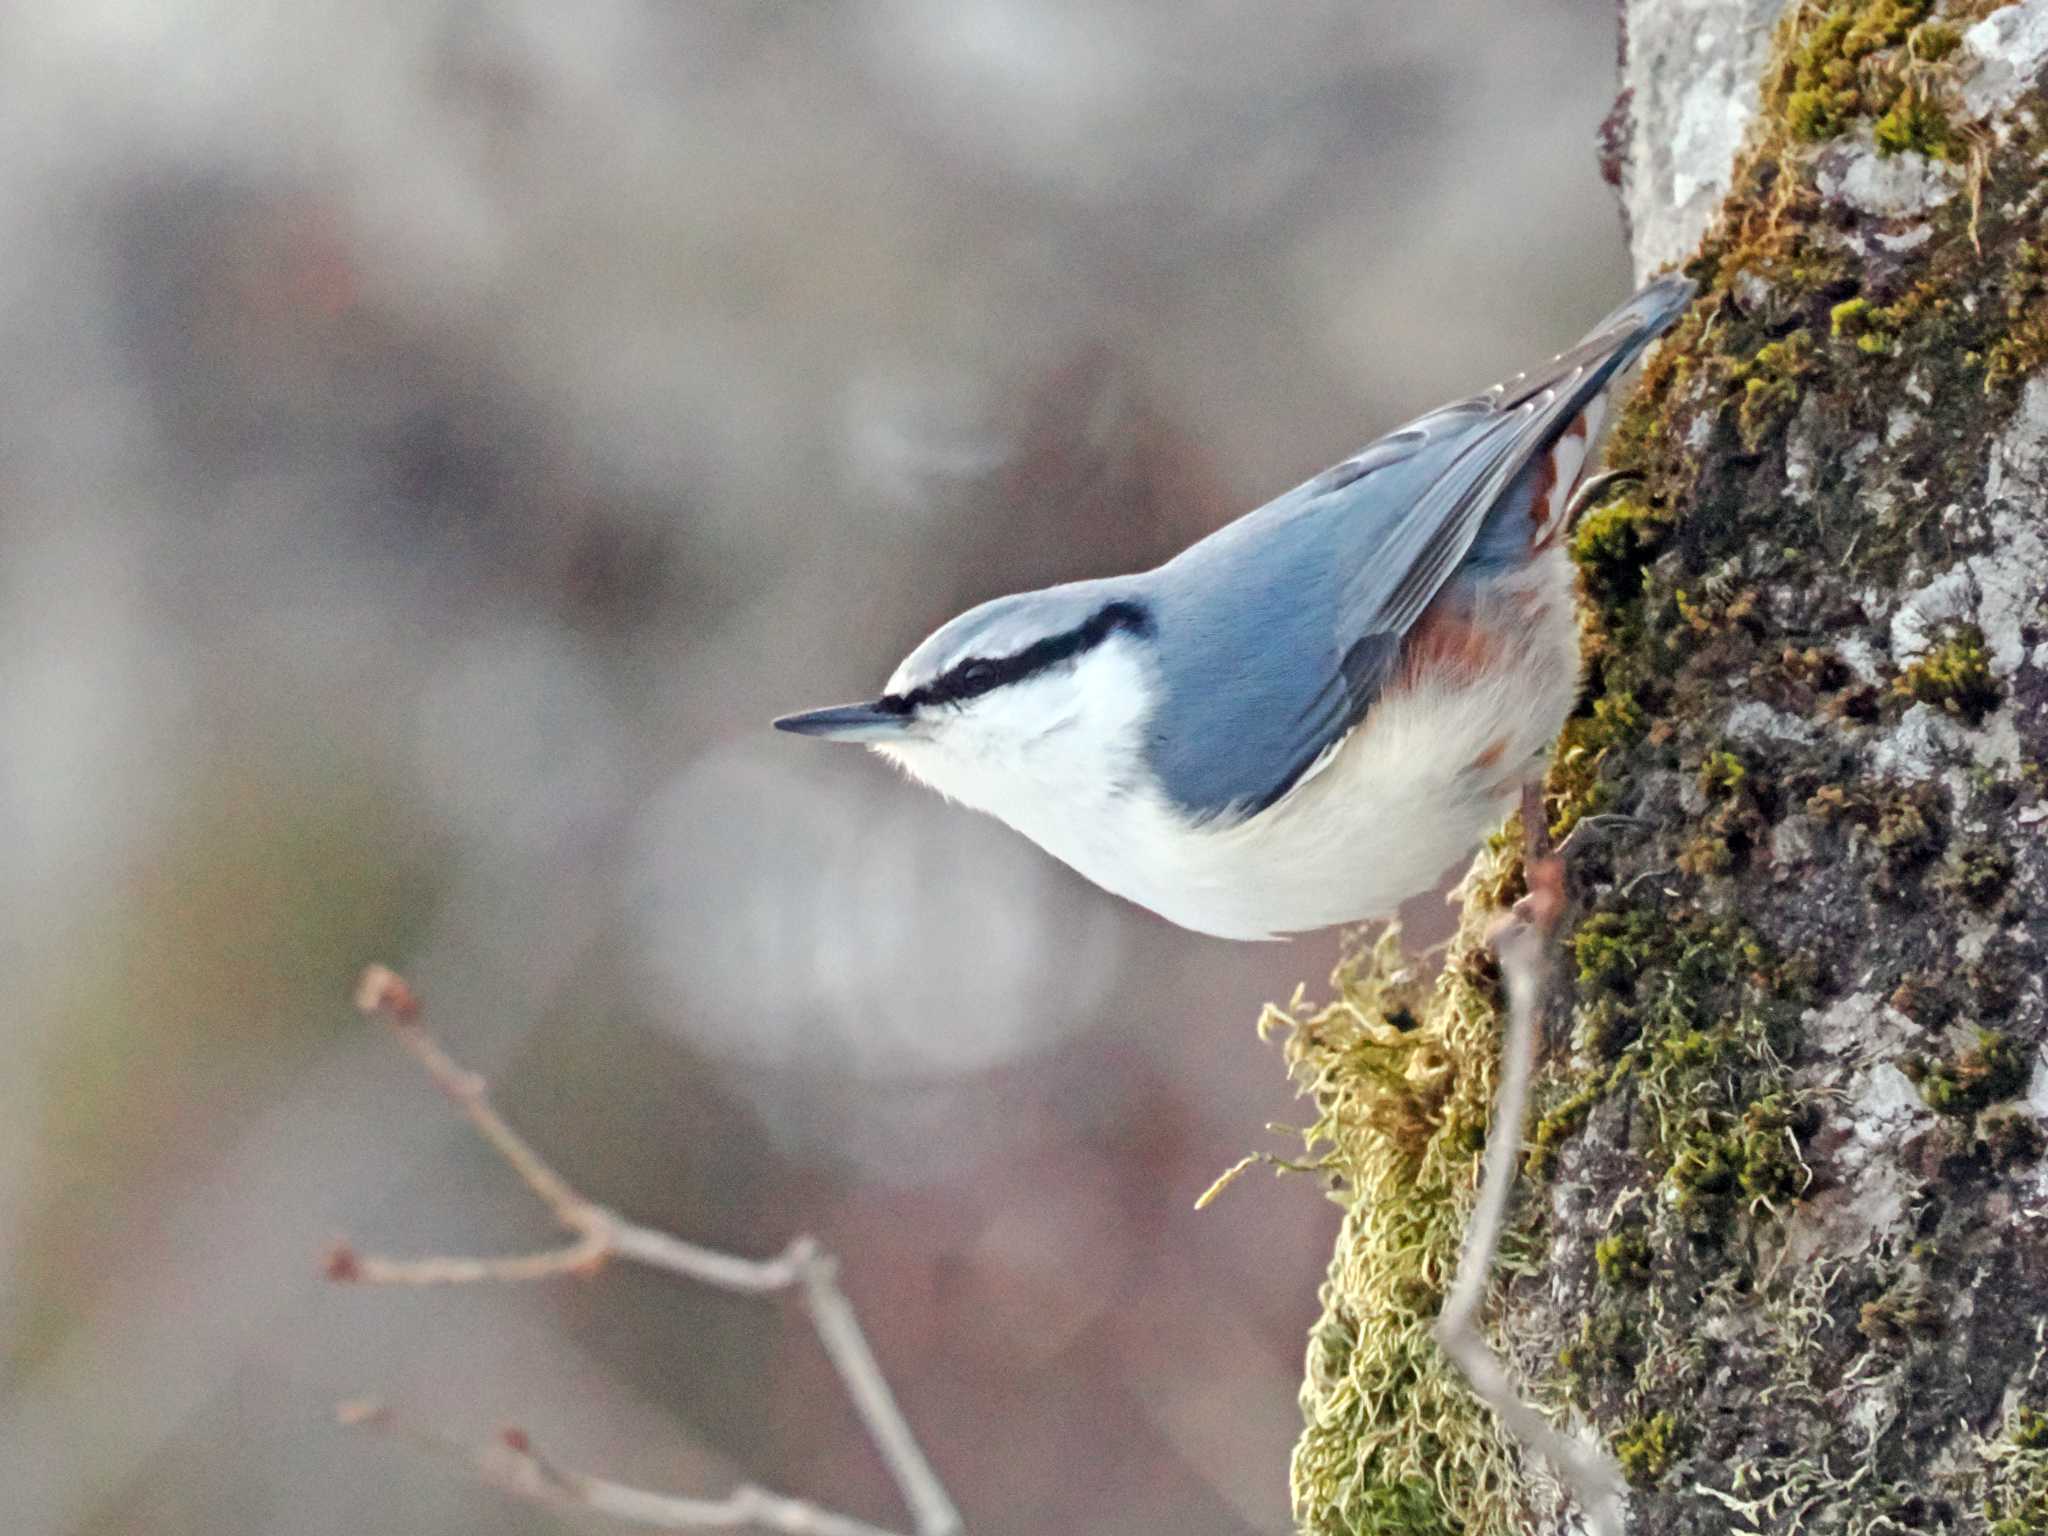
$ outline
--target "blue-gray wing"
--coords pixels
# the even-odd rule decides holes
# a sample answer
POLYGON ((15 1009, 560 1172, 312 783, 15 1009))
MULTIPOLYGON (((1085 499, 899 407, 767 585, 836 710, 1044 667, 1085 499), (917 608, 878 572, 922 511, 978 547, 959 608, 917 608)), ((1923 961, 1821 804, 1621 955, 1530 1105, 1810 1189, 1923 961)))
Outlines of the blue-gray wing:
POLYGON ((1363 717, 1393 675, 1405 636, 1478 542, 1491 514, 1513 514, 1518 477, 1551 448, 1613 377, 1674 322, 1693 292, 1692 283, 1673 276, 1649 285, 1577 345, 1548 364, 1472 399, 1434 410, 1201 542, 1155 573, 1163 696, 1147 741, 1150 764, 1181 809, 1199 819, 1252 816, 1277 801, 1363 717))

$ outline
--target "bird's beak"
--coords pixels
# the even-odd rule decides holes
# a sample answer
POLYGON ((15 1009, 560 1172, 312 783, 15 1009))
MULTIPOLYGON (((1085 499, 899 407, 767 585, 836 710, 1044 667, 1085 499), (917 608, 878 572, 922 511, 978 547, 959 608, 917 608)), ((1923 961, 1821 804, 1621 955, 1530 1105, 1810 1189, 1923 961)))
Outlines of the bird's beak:
POLYGON ((906 712, 882 708, 873 702, 830 707, 782 717, 772 723, 777 730, 850 742, 875 742, 899 739, 908 732, 914 716, 906 712))

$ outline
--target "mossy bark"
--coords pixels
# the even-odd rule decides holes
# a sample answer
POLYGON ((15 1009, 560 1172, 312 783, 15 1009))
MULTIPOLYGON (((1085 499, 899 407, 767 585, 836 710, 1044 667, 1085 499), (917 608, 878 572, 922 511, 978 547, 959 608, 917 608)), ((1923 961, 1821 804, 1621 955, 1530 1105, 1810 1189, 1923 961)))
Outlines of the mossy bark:
MULTIPOLYGON (((1752 80, 1726 67, 1756 33, 1731 24, 1727 50, 1672 48, 1636 90, 1620 142, 1682 142, 1686 125, 1643 115, 1755 106, 1706 231, 1686 222, 1706 172, 1636 165, 1628 189, 1643 267, 1681 258, 1703 291, 1620 415, 1607 456, 1645 477, 1580 526, 1588 678, 1546 786, 1553 834, 1568 835, 1572 887, 1510 1263, 1496 1293, 1495 1328, 1534 1396, 1609 1445, 1629 1477, 1632 1531, 2048 1532, 2048 1067, 2048 782, 2048 98, 2048 0, 2004 5, 1787 4, 1752 80)), ((1562 1495, 1464 1392, 1427 1340, 1473 1188, 1500 1000, 1480 933, 1520 878, 1511 834, 1480 859, 1444 975, 1423 983, 1387 942, 1340 974, 1331 1006, 1288 1010, 1290 1063, 1318 1103, 1317 1154, 1348 1209, 1311 1349, 1294 1483, 1298 1518, 1315 1532, 1491 1532, 1570 1529, 1562 1495)), ((1703 6, 1630 0, 1639 39, 1703 6)))

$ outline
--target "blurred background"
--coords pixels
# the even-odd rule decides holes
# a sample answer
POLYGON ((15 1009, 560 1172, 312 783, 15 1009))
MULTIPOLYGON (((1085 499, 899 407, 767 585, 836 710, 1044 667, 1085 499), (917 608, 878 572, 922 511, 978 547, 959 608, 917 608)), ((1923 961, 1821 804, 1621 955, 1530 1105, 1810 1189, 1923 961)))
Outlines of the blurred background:
POLYGON ((0 14, 0 953, 0 1522, 11 1536, 602 1530, 503 1498, 411 1447, 334 1428, 335 1399, 376 1392, 419 1422, 472 1438, 512 1421, 566 1463, 683 1492, 757 1479, 889 1524, 902 1517, 798 1310, 711 1296, 629 1270, 547 1288, 402 1294, 324 1286, 316 1256, 335 1233, 399 1253, 512 1251, 553 1237, 531 1201, 346 998, 368 959, 411 975, 450 1047, 492 1077, 511 1117, 595 1197, 694 1238, 761 1255, 810 1230, 834 1248, 901 1400, 976 1532, 1281 1533, 1299 1359, 1336 1213, 1309 1179, 1248 1178, 1201 1216, 1189 1206, 1217 1172, 1301 1113, 1252 1025, 1262 1002, 1323 981, 1337 940, 1243 947, 1184 935, 1095 891, 1008 833, 895 780, 877 760, 768 732, 774 714, 871 694, 906 649, 958 609, 1000 591, 1148 565, 1416 412, 1551 354, 1626 292, 1624 245, 1594 143, 1615 86, 1612 0, 1260 7, 1172 0, 892 0, 824 5, 624 0, 242 6, 79 0, 0 14))

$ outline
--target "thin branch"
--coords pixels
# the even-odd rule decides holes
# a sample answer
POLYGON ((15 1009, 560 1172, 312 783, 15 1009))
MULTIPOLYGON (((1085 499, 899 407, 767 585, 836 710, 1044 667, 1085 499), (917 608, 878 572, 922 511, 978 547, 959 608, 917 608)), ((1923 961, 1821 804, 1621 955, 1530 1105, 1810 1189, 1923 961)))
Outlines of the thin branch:
POLYGON ((614 1250, 608 1235, 594 1232, 569 1245, 529 1254, 487 1258, 454 1256, 404 1260, 358 1254, 348 1243, 339 1241, 330 1246, 323 1257, 323 1272, 334 1282, 394 1286, 425 1287, 500 1282, 514 1283, 568 1277, 588 1277, 602 1267, 614 1250))
POLYGON ((1479 1397, 1492 1407, 1512 1434, 1551 1463, 1564 1478, 1593 1536, 1622 1536, 1619 1471, 1601 1449, 1558 1432, 1535 1406, 1522 1397, 1483 1334, 1478 1316, 1488 1288, 1521 1153, 1523 1125, 1537 1044, 1551 922, 1562 903, 1561 870, 1531 868, 1531 896, 1537 896, 1539 879, 1546 887, 1537 906, 1545 920, 1511 922, 1494 936, 1510 1003, 1491 1131, 1486 1144, 1481 1193, 1469 1223, 1454 1283, 1435 1325, 1435 1337, 1479 1397))
POLYGON ((536 1502, 591 1511, 660 1530, 680 1532, 757 1528, 798 1536, 895 1536, 886 1529, 745 1483, 718 1500, 661 1494, 569 1469, 540 1453, 523 1430, 508 1427, 491 1443, 474 1447, 404 1422, 379 1401, 359 1400, 340 1404, 336 1416, 342 1424, 390 1433, 426 1450, 464 1463, 487 1485, 536 1502))
MULTIPOLYGON (((519 1256, 404 1259, 361 1254, 344 1241, 328 1249, 323 1270, 336 1282, 408 1286, 503 1283, 592 1276, 617 1258, 727 1291, 762 1296, 793 1290, 801 1296, 821 1344, 913 1518, 916 1536, 958 1536, 962 1518, 909 1428, 837 1276, 837 1263, 811 1237, 799 1237, 774 1259, 755 1260, 710 1249, 633 1222, 583 1196, 504 1120, 491 1101, 485 1080, 460 1066, 421 1025, 419 1000, 407 983, 383 966, 367 969, 355 994, 359 1011, 383 1019, 436 1084, 575 1240, 566 1245, 519 1256)), ((879 1527, 747 1484, 715 1500, 662 1495, 553 1467, 534 1454, 523 1432, 511 1432, 487 1455, 473 1454, 429 1434, 407 1430, 408 1437, 466 1456, 492 1484, 530 1498, 573 1505, 668 1530, 728 1529, 752 1525, 797 1536, 893 1536, 879 1527)), ((342 1407, 342 1422, 390 1428, 394 1421, 380 1405, 352 1404, 342 1407)))

